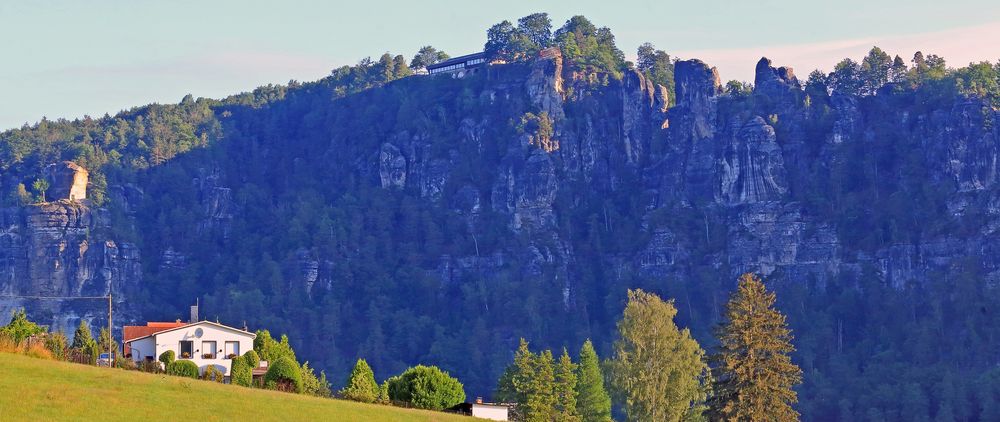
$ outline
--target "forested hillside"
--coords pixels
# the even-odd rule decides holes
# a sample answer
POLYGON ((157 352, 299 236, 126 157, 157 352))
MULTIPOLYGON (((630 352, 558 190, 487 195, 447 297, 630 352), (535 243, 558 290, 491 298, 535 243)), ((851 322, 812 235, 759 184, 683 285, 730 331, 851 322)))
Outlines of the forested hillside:
MULTIPOLYGON (((698 60, 677 61, 651 45, 642 45, 636 63, 627 62, 610 31, 577 16, 553 32, 545 16, 535 15, 489 29, 485 51, 503 63, 480 68, 462 77, 416 75, 410 70, 447 57, 427 48, 411 61, 390 54, 341 69, 316 82, 270 86, 220 100, 186 97, 178 104, 145 106, 105 118, 49 121, 0 133, 0 290, 12 294, 80 295, 113 291, 126 319, 174 319, 199 297, 205 317, 287 333, 300 356, 338 381, 359 356, 370 362, 379 380, 419 362, 437 365, 463 381, 468 396, 489 396, 523 336, 539 347, 576 350, 589 337, 606 357, 629 287, 676 299, 677 320, 708 349, 727 296, 741 272, 758 272, 772 289, 795 334, 793 359, 804 371, 798 408, 805 420, 1000 420, 1000 307, 1000 232, 1000 127, 1000 62, 948 68, 943 57, 918 53, 908 61, 875 48, 858 62, 847 58, 830 73, 814 72, 805 81, 762 58, 753 83, 722 83, 714 69, 698 60), (88 200, 80 204, 43 196, 48 166, 70 160, 89 170, 88 200), (557 47, 561 55, 538 57, 545 47, 557 47)), ((25 306, 34 319, 65 327, 74 318, 101 318, 100 306, 3 300, 2 307, 25 306)))

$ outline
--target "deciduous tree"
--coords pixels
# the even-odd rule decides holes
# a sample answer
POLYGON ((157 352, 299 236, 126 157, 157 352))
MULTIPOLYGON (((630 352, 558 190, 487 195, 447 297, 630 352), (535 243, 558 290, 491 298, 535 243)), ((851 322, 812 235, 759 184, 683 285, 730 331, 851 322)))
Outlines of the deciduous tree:
POLYGON ((687 329, 681 330, 672 321, 677 312, 671 301, 664 301, 654 294, 637 289, 628 291, 628 300, 622 319, 618 322, 619 338, 614 345, 614 356, 610 362, 611 380, 614 391, 623 404, 628 419, 634 421, 673 421, 690 420, 701 415, 701 403, 705 400, 708 378, 708 368, 704 360, 704 351, 692 337, 687 329))

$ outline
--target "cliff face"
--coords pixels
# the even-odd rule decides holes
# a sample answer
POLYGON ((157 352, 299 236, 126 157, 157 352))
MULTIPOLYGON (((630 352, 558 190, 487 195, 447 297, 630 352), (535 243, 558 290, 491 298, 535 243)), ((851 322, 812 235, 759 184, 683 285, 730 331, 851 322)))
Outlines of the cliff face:
POLYGON ((0 314, 9 315, 11 310, 22 307, 30 308, 33 318, 55 330, 64 330, 71 333, 81 317, 99 326, 107 323, 107 306, 104 300, 72 299, 78 297, 115 295, 120 321, 135 317, 136 313, 126 302, 126 298, 137 290, 142 278, 138 248, 130 242, 120 241, 107 236, 108 217, 106 211, 95 210, 79 202, 62 201, 21 208, 0 209, 0 224, 3 228, 0 238, 0 296, 30 296, 57 297, 62 299, 0 298, 0 314))
MULTIPOLYGON (((571 65, 556 54, 525 64, 491 67, 463 78, 413 77, 338 100, 321 87, 310 87, 262 108, 227 106, 216 111, 225 140, 147 171, 139 184, 111 184, 111 212, 67 202, 3 210, 0 216, 0 293, 11 295, 104 295, 109 289, 125 299, 144 297, 135 317, 171 318, 197 296, 211 314, 288 333, 302 356, 336 373, 359 355, 375 363, 381 377, 420 361, 442 365, 463 379, 470 391, 487 395, 521 335, 547 346, 574 345, 588 337, 609 345, 626 288, 641 287, 675 297, 686 307, 677 317, 705 339, 739 273, 757 271, 779 290, 796 287, 852 289, 868 278, 897 289, 963 270, 995 285, 1000 279, 1000 212, 998 112, 978 98, 961 98, 930 104, 890 92, 862 98, 837 94, 809 98, 792 70, 760 60, 752 95, 723 94, 717 71, 698 59, 675 63, 676 104, 668 108, 666 89, 629 70, 619 79, 571 65), (132 227, 143 249, 109 234, 111 225, 132 227)), ((100 308, 70 302, 5 301, 4 310, 25 304, 34 317, 62 328, 70 318, 99 316, 100 308)))

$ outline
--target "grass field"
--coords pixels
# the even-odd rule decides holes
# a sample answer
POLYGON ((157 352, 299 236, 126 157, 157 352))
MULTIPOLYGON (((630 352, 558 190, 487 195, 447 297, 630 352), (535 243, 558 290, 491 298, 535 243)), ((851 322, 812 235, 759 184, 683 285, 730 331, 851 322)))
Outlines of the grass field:
POLYGON ((16 354, 0 353, 0 421, 123 421, 136 422, 159 421, 241 421, 252 422, 275 421, 407 421, 444 422, 455 421, 472 422, 479 419, 445 413, 405 409, 253 389, 177 377, 95 367, 33 358, 16 354))

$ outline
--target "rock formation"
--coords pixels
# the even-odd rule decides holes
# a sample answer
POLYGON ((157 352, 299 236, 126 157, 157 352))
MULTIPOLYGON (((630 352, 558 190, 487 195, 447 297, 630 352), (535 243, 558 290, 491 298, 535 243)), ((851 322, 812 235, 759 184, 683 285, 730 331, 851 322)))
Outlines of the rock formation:
POLYGON ((81 201, 87 199, 88 171, 82 167, 70 161, 65 161, 60 163, 49 165, 46 169, 46 178, 50 184, 49 188, 46 193, 46 200, 53 201, 64 199, 72 201, 81 201))

